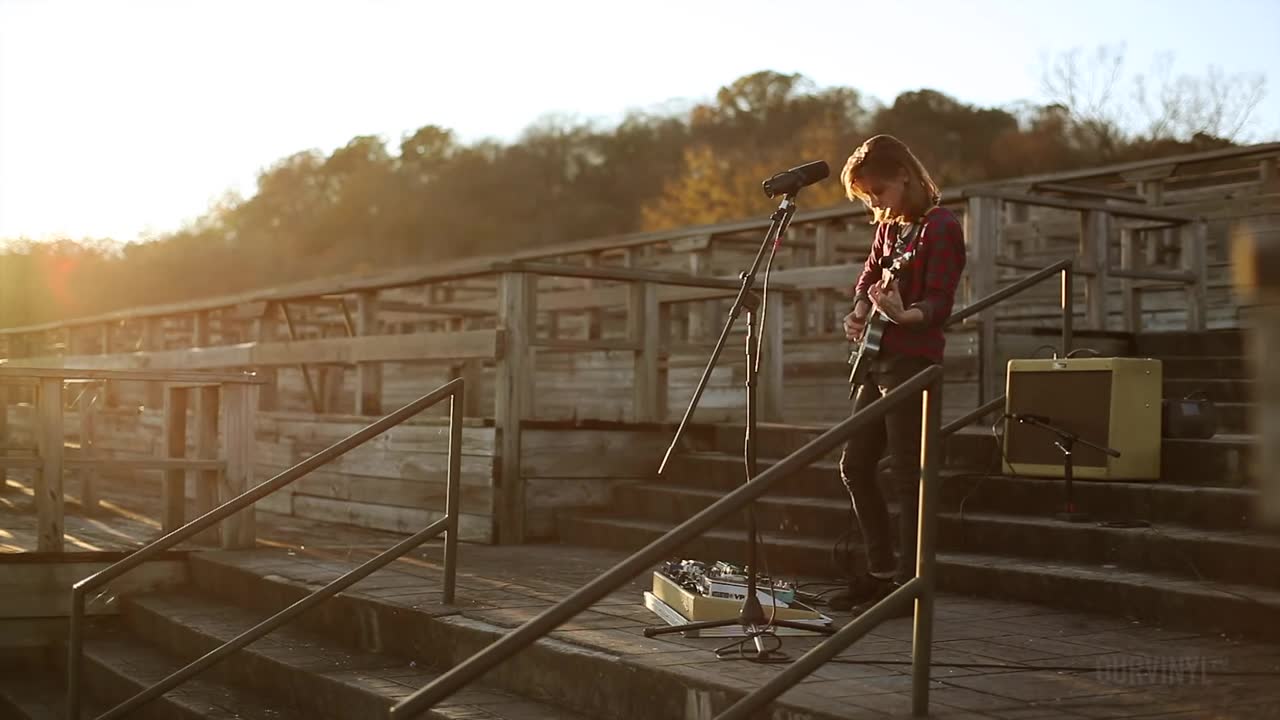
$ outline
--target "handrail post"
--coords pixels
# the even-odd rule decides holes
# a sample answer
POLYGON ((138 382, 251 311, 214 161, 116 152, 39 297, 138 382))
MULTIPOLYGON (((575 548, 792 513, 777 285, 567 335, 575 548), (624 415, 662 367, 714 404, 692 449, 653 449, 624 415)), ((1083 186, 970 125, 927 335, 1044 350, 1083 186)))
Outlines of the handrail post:
POLYGON ((1061 284, 1060 303, 1062 311, 1062 356, 1065 357, 1071 352, 1073 343, 1074 301, 1073 270, 1071 265, 1067 264, 1061 271, 1061 284))
POLYGON ((465 382, 455 390, 450 399, 448 470, 446 489, 446 529, 444 555, 444 579, 442 600, 444 604, 453 604, 455 589, 459 526, 462 427, 465 404, 465 382))
MULTIPOLYGON (((782 479, 809 465, 835 448, 852 434, 870 423, 881 421, 886 411, 904 401, 910 401, 925 388, 943 381, 940 366, 931 366, 860 411, 851 416, 691 517, 675 528, 600 575, 559 602, 436 678, 427 685, 398 701, 388 713, 392 719, 413 717, 444 699, 508 658, 531 644, 649 568, 656 562, 763 495, 782 479)), ((917 583, 914 579, 895 592, 898 600, 904 600, 903 594, 916 594, 917 583)), ((863 619, 874 620, 887 610, 881 609, 854 622, 869 626, 863 619)))
POLYGON ((85 589, 72 586, 71 595, 71 603, 68 632, 68 666, 67 677, 66 718, 80 719, 81 691, 80 687, 83 664, 83 630, 85 589))
POLYGON ((936 583, 936 546, 938 489, 942 439, 941 434, 943 401, 942 392, 943 382, 939 377, 922 392, 922 419, 921 468, 917 552, 917 577, 922 585, 916 599, 912 659, 912 712, 917 717, 927 717, 936 583))
MULTIPOLYGON (((327 598, 347 588, 425 541, 449 529, 450 517, 457 524, 460 481, 461 445, 462 381, 454 380, 330 446, 259 485, 254 486, 211 511, 135 551, 109 566, 72 585, 68 648, 67 717, 79 718, 82 665, 84 598, 88 592, 155 558, 158 554, 227 519, 229 515, 252 512, 254 503, 302 476, 357 447, 448 397, 455 400, 451 408, 450 463, 446 516, 287 608, 112 709, 103 718, 121 717, 265 634, 327 598)), ((251 421, 255 396, 250 392, 244 394, 243 415, 251 421)), ((445 588, 450 591, 455 572, 451 570, 445 588)), ((252 439, 252 423, 247 421, 248 437, 252 439)), ((457 532, 445 538, 456 542, 457 532)), ((233 427, 228 429, 229 436, 236 436, 233 427)))

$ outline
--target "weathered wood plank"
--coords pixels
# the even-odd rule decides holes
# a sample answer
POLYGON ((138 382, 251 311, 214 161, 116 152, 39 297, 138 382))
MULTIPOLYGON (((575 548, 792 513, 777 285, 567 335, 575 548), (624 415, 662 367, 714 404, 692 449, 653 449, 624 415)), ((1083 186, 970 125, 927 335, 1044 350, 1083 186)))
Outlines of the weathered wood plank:
POLYGON ((525 429, 522 434, 522 454, 518 470, 524 478, 617 478, 650 479, 654 477, 663 451, 670 440, 668 433, 650 430, 525 429))
MULTIPOLYGON (((83 389, 78 401, 80 458, 91 462, 95 459, 96 449, 95 415, 102 402, 103 389, 99 385, 83 389)), ((97 469, 95 465, 89 464, 80 469, 79 477, 80 483, 82 512, 88 515, 96 515, 100 510, 100 503, 96 483, 97 469)), ((3 472, 0 470, 0 484, 3 484, 3 472)))
MULTIPOLYGON (((164 402, 164 425, 162 447, 163 457, 170 459, 185 459, 188 400, 189 391, 182 389, 166 388, 164 402)), ((164 471, 164 478, 162 486, 161 519, 162 530, 166 533, 176 530, 184 524, 186 500, 185 491, 185 471, 181 469, 173 469, 164 471)))
MULTIPOLYGON (((446 508, 446 483, 443 479, 438 482, 425 482, 421 480, 363 476, 337 472, 315 471, 291 483, 292 497, 309 496, 410 508, 435 510, 443 512, 446 508)), ((493 500, 493 488, 487 484, 469 483, 461 486, 461 512, 481 516, 489 515, 493 500)), ((283 469, 271 468, 277 473, 283 469)))
MULTIPOLYGON (((263 381, 251 373, 200 373, 177 370, 111 370, 67 367, 59 363, 63 360, 72 360, 76 358, 58 358, 59 364, 48 367, 25 366, 26 358, 19 358, 0 366, 0 378, 24 380, 32 378, 45 379, 78 379, 134 381, 181 382, 210 382, 256 384, 263 381)), ((187 353, 194 351, 184 350, 178 352, 187 353)))
MULTIPOLYGON (((223 449, 226 466, 219 483, 219 501, 224 503, 246 492, 253 486, 254 468, 252 458, 252 450, 254 446, 254 419, 255 404, 250 388, 240 385, 230 385, 223 388, 220 395, 220 414, 223 427, 223 449)), ((251 507, 234 514, 222 521, 220 537, 223 549, 246 549, 254 547, 256 534, 253 511, 251 507)))
MULTIPOLYGON (((195 408, 195 454, 197 459, 216 460, 218 455, 219 387, 203 387, 193 391, 196 399, 195 408)), ((217 498, 219 469, 205 469, 194 472, 194 488, 195 512, 200 516, 214 509, 218 505, 217 498)), ((218 545, 220 528, 216 525, 193 538, 198 542, 218 545)))
POLYGON ((38 390, 38 402, 35 432, 41 466, 35 473, 34 491, 38 520, 38 533, 37 550, 41 552, 63 552, 64 512, 63 459, 64 434, 63 419, 63 391, 61 378, 41 378, 38 390))
MULTIPOLYGON (((969 199, 964 218, 967 250, 966 270, 969 277, 966 304, 972 304, 997 290, 995 259, 999 252, 1001 242, 1000 227, 1001 200, 993 197, 975 197, 969 199)), ((978 350, 982 371, 979 387, 980 398, 989 399, 1000 393, 1003 386, 1004 368, 999 366, 994 359, 996 336, 996 309, 984 310, 979 316, 980 322, 978 350)))
MULTIPOLYGON (((443 512, 414 508, 403 508, 384 505, 301 495, 293 497, 293 514, 297 517, 346 524, 365 528, 409 534, 415 533, 445 516, 443 512)), ((490 543, 495 539, 492 516, 462 513, 459 517, 459 538, 464 541, 490 543)))
POLYGON ((495 499, 494 515, 500 542, 517 544, 524 541, 525 495, 522 475, 520 471, 522 418, 532 415, 534 369, 528 343, 536 322, 535 290, 531 276, 515 272, 502 275, 499 315, 499 325, 504 331, 507 339, 502 356, 498 360, 495 378, 495 424, 498 429, 498 493, 495 499))

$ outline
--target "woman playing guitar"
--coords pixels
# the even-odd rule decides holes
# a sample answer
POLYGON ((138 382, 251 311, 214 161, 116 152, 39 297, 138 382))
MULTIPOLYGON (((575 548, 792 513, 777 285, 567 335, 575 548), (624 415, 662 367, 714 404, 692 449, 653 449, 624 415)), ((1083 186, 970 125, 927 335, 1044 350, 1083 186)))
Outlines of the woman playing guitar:
MULTIPOLYGON (((925 168, 904 143, 890 135, 877 135, 864 142, 848 159, 840 178, 850 200, 865 203, 877 227, 871 251, 853 290, 854 305, 844 320, 845 335, 852 343, 861 340, 869 319, 880 318, 885 323, 875 356, 865 363, 865 379, 854 393, 854 410, 858 411, 930 365, 942 363, 945 340, 941 326, 951 313, 955 292, 966 261, 962 226, 952 212, 938 205, 940 192, 925 168)), ((862 612, 915 574, 921 421, 921 402, 909 400, 889 412, 882 423, 855 434, 846 445, 840 463, 841 478, 850 492, 863 538, 866 555, 866 573, 852 572, 848 589, 829 599, 831 609, 862 612), (899 553, 895 563, 890 515, 876 478, 876 465, 887 449, 891 457, 891 474, 901 510, 897 529, 899 553)))

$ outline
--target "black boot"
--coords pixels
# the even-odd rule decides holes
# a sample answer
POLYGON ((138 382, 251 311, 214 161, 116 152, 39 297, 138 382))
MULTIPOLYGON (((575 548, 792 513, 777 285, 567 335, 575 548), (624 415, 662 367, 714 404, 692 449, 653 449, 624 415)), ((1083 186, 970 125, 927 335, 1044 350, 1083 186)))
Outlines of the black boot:
POLYGON ((831 610, 845 612, 874 599, 883 597, 897 586, 889 579, 882 579, 866 574, 853 576, 845 590, 836 592, 828 598, 827 605, 831 610))

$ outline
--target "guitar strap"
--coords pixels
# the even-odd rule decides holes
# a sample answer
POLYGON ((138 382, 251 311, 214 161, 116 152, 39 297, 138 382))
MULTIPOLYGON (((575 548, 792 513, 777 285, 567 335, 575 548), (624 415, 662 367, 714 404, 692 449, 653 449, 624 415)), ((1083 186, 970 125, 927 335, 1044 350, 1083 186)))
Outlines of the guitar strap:
POLYGON ((923 220, 918 220, 907 227, 906 232, 901 231, 901 226, 896 232, 896 237, 892 248, 888 255, 880 259, 880 264, 883 269, 891 267, 895 258, 902 256, 907 248, 914 243, 922 231, 924 224, 923 220))

